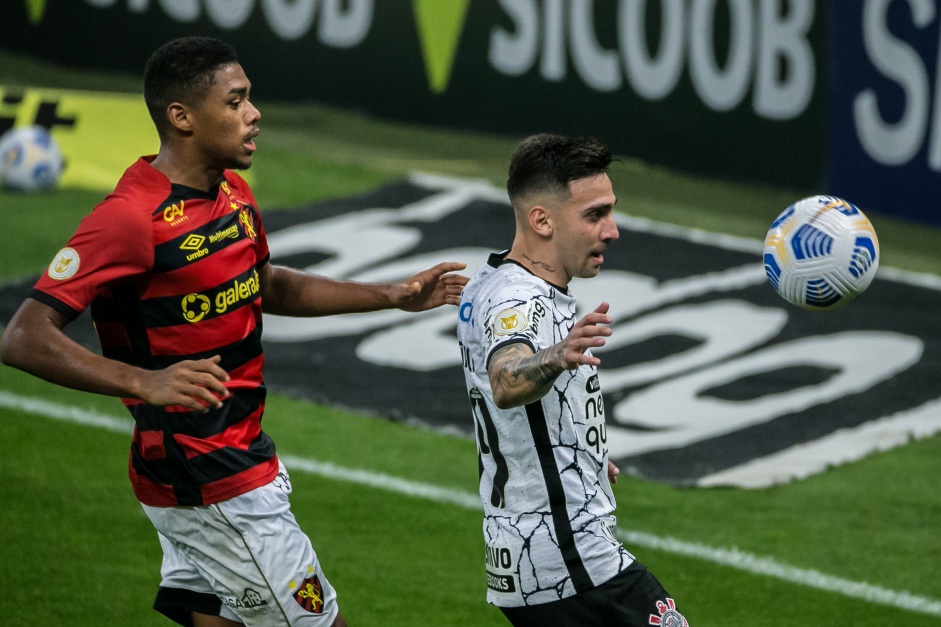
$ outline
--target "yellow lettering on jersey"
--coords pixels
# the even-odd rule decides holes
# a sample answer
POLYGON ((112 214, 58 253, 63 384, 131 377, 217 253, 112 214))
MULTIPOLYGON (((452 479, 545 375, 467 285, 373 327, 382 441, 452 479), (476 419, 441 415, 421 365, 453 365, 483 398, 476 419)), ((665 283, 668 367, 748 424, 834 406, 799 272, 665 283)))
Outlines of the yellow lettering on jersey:
POLYGON ((224 314, 231 306, 250 299, 257 295, 260 290, 260 280, 256 269, 253 275, 244 281, 234 280, 232 286, 224 290, 217 293, 215 300, 215 310, 217 314, 224 314))
POLYGON ((179 206, 175 203, 170 206, 165 208, 163 212, 163 219, 172 225, 177 225, 188 218, 184 215, 184 201, 180 200, 179 206))

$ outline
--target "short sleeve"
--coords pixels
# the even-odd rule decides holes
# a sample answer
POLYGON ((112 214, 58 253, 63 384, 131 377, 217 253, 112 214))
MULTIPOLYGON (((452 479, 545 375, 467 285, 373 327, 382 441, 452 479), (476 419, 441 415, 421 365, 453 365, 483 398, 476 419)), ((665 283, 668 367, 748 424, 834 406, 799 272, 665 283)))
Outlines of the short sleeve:
MULTIPOLYGON (((119 199, 109 199, 97 207, 83 219, 65 247, 57 253, 34 287, 36 291, 63 304, 78 314, 85 310, 97 296, 104 294, 111 286, 130 281, 150 271, 153 266, 153 236, 149 213, 137 209, 119 199)), ((49 298, 40 298, 44 302, 50 303, 49 298)))
POLYGON ((521 295, 510 293, 492 301, 493 305, 486 312, 484 322, 485 351, 487 367, 494 352, 501 347, 514 343, 525 343, 535 352, 554 344, 549 322, 550 315, 544 297, 537 294, 521 295))

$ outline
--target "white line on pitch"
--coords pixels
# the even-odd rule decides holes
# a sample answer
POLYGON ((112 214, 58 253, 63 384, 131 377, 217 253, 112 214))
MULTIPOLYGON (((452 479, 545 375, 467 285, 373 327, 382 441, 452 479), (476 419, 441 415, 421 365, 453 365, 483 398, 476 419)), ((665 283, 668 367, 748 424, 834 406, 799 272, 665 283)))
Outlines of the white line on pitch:
MULTIPOLYGON (((726 549, 640 532, 620 529, 619 536, 629 547, 638 546, 699 559, 751 573, 777 578, 793 584, 814 588, 873 603, 928 615, 941 616, 941 601, 883 587, 833 576, 814 570, 799 568, 780 563, 773 559, 733 549, 726 549)), ((481 510, 479 497, 475 494, 396 477, 368 470, 352 468, 296 456, 279 455, 290 471, 301 471, 329 478, 368 486, 396 493, 454 505, 467 509, 481 510)), ((113 417, 93 411, 0 391, 0 407, 124 434, 131 434, 134 423, 128 418, 113 417)))

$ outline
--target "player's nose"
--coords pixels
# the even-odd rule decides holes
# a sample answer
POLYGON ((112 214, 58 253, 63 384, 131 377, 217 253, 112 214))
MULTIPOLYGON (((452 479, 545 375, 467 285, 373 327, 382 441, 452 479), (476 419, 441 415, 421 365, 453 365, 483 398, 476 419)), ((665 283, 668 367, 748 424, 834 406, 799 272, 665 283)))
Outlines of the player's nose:
POLYGON ((619 231, 613 213, 606 217, 601 236, 603 241, 613 241, 619 239, 619 231))

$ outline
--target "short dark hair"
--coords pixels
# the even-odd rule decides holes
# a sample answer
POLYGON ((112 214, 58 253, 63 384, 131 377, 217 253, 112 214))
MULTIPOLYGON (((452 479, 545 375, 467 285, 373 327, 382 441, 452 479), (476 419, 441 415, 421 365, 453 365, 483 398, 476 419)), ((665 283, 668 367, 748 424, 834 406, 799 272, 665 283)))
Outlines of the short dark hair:
POLYGON ((216 39, 205 37, 184 37, 169 41, 154 52, 147 62, 144 73, 144 99, 158 132, 162 135, 167 126, 166 111, 170 103, 175 102, 192 105, 201 102, 213 84, 215 71, 224 65, 238 63, 236 52, 232 46, 216 39))
POLYGON ((507 191, 511 201, 530 193, 539 191, 556 193, 566 190, 570 182, 606 172, 613 159, 609 148, 598 139, 591 137, 578 138, 552 134, 538 134, 527 137, 520 142, 510 162, 507 184, 507 191))

